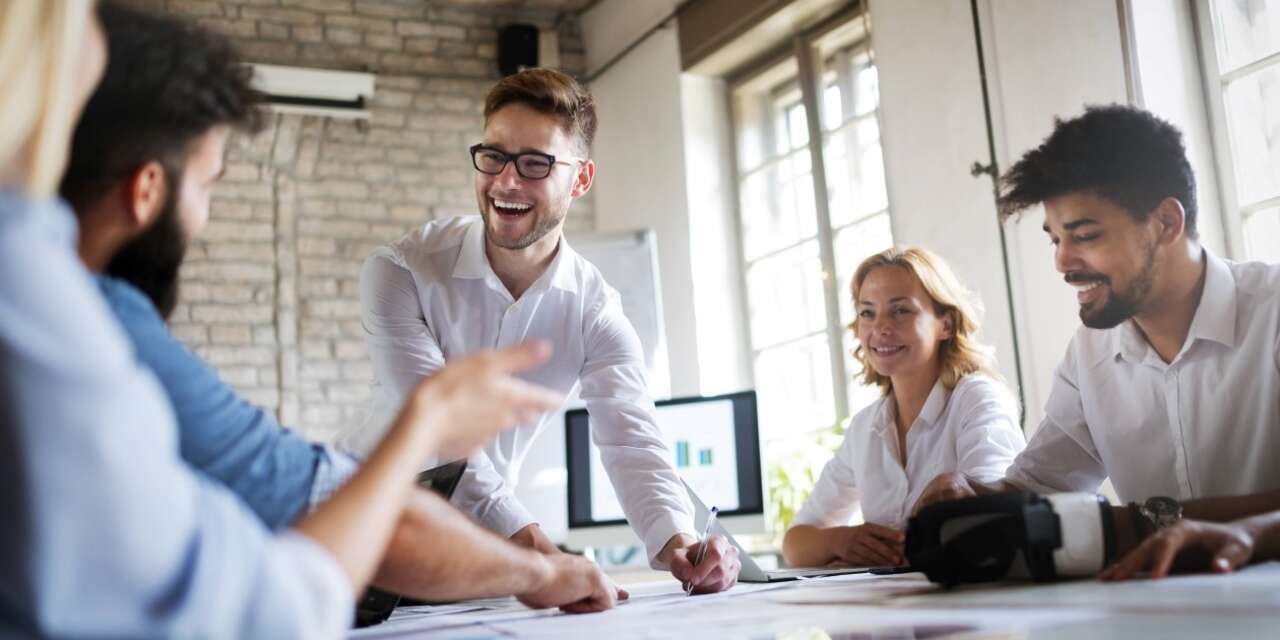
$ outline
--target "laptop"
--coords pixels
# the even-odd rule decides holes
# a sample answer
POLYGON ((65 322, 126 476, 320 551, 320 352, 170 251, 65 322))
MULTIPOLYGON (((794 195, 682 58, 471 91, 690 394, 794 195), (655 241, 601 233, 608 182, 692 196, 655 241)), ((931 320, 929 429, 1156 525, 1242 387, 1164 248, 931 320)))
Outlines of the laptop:
MULTIPOLYGON (((358 628, 376 625, 386 620, 398 605, 424 604, 423 602, 369 586, 357 603, 354 624, 358 628)), ((420 472, 416 479, 419 486, 436 493, 448 501, 457 487, 468 463, 463 459, 420 472)))
MULTIPOLYGON (((896 572, 896 568, 838 566, 820 567, 790 568, 765 570, 760 567, 734 537, 718 521, 713 524, 711 535, 723 535, 738 549, 741 565, 738 581, 745 583, 766 583, 788 581, 800 579, 863 573, 887 573, 892 569, 896 572)), ((694 507, 695 514, 695 528, 700 531, 704 528, 710 511, 706 505, 686 483, 685 485, 694 507)))

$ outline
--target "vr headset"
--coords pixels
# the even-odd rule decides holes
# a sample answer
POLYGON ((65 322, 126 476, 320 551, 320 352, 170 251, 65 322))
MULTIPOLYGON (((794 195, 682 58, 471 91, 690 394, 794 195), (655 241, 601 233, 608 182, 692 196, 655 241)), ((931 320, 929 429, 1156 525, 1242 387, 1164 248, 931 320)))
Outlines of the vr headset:
POLYGON ((905 544, 906 553, 911 566, 924 573, 931 581, 947 586, 1023 578, 1044 582, 1095 575, 1114 560, 1115 552, 1115 524, 1109 505, 1101 496, 1085 493, 1067 493, 1044 496, 1027 492, 974 497, 931 505, 909 520, 905 544))

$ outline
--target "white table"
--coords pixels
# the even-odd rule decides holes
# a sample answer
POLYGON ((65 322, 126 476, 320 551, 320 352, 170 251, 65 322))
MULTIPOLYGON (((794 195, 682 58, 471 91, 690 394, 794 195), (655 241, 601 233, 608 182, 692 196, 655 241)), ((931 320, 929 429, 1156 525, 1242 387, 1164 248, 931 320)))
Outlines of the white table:
POLYGON ((1225 576, 1186 576, 1151 582, 1104 583, 1083 581, 1051 585, 1011 584, 940 591, 917 573, 898 576, 848 576, 771 585, 740 585, 728 593, 685 598, 673 579, 630 586, 634 600, 605 613, 572 616, 546 611, 531 611, 509 599, 400 610, 385 624, 351 633, 353 638, 525 638, 561 638, 588 637, 621 640, 636 638, 761 638, 799 640, 823 638, 894 639, 942 637, 967 633, 964 637, 1105 640, 1111 638, 1280 638, 1280 563, 1270 563, 1225 576))

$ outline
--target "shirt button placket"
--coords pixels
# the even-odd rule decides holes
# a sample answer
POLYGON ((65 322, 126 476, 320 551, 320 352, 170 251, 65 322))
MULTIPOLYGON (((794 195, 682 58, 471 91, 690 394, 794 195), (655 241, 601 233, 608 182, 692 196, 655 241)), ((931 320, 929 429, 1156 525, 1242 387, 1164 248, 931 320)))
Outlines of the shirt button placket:
POLYGON ((1189 497, 1193 496, 1188 470, 1188 464, 1184 428, 1180 407, 1179 389, 1177 371, 1171 366, 1164 372, 1164 386, 1170 433, 1173 442, 1175 453, 1175 470, 1182 497, 1189 497))
POLYGON ((517 303, 513 302, 506 307, 499 320, 498 324, 499 328, 497 342, 494 348, 503 348, 515 344, 510 336, 511 330, 516 324, 516 319, 517 303))

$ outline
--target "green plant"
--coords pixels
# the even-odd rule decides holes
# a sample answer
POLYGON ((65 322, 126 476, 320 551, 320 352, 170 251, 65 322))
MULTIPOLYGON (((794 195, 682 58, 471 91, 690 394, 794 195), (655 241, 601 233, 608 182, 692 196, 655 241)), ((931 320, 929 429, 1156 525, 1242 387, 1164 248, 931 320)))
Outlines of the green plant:
POLYGON ((773 536, 779 541, 812 490, 823 467, 843 441, 845 429, 842 421, 830 427, 790 438, 775 440, 768 443, 767 484, 767 506, 773 536))

